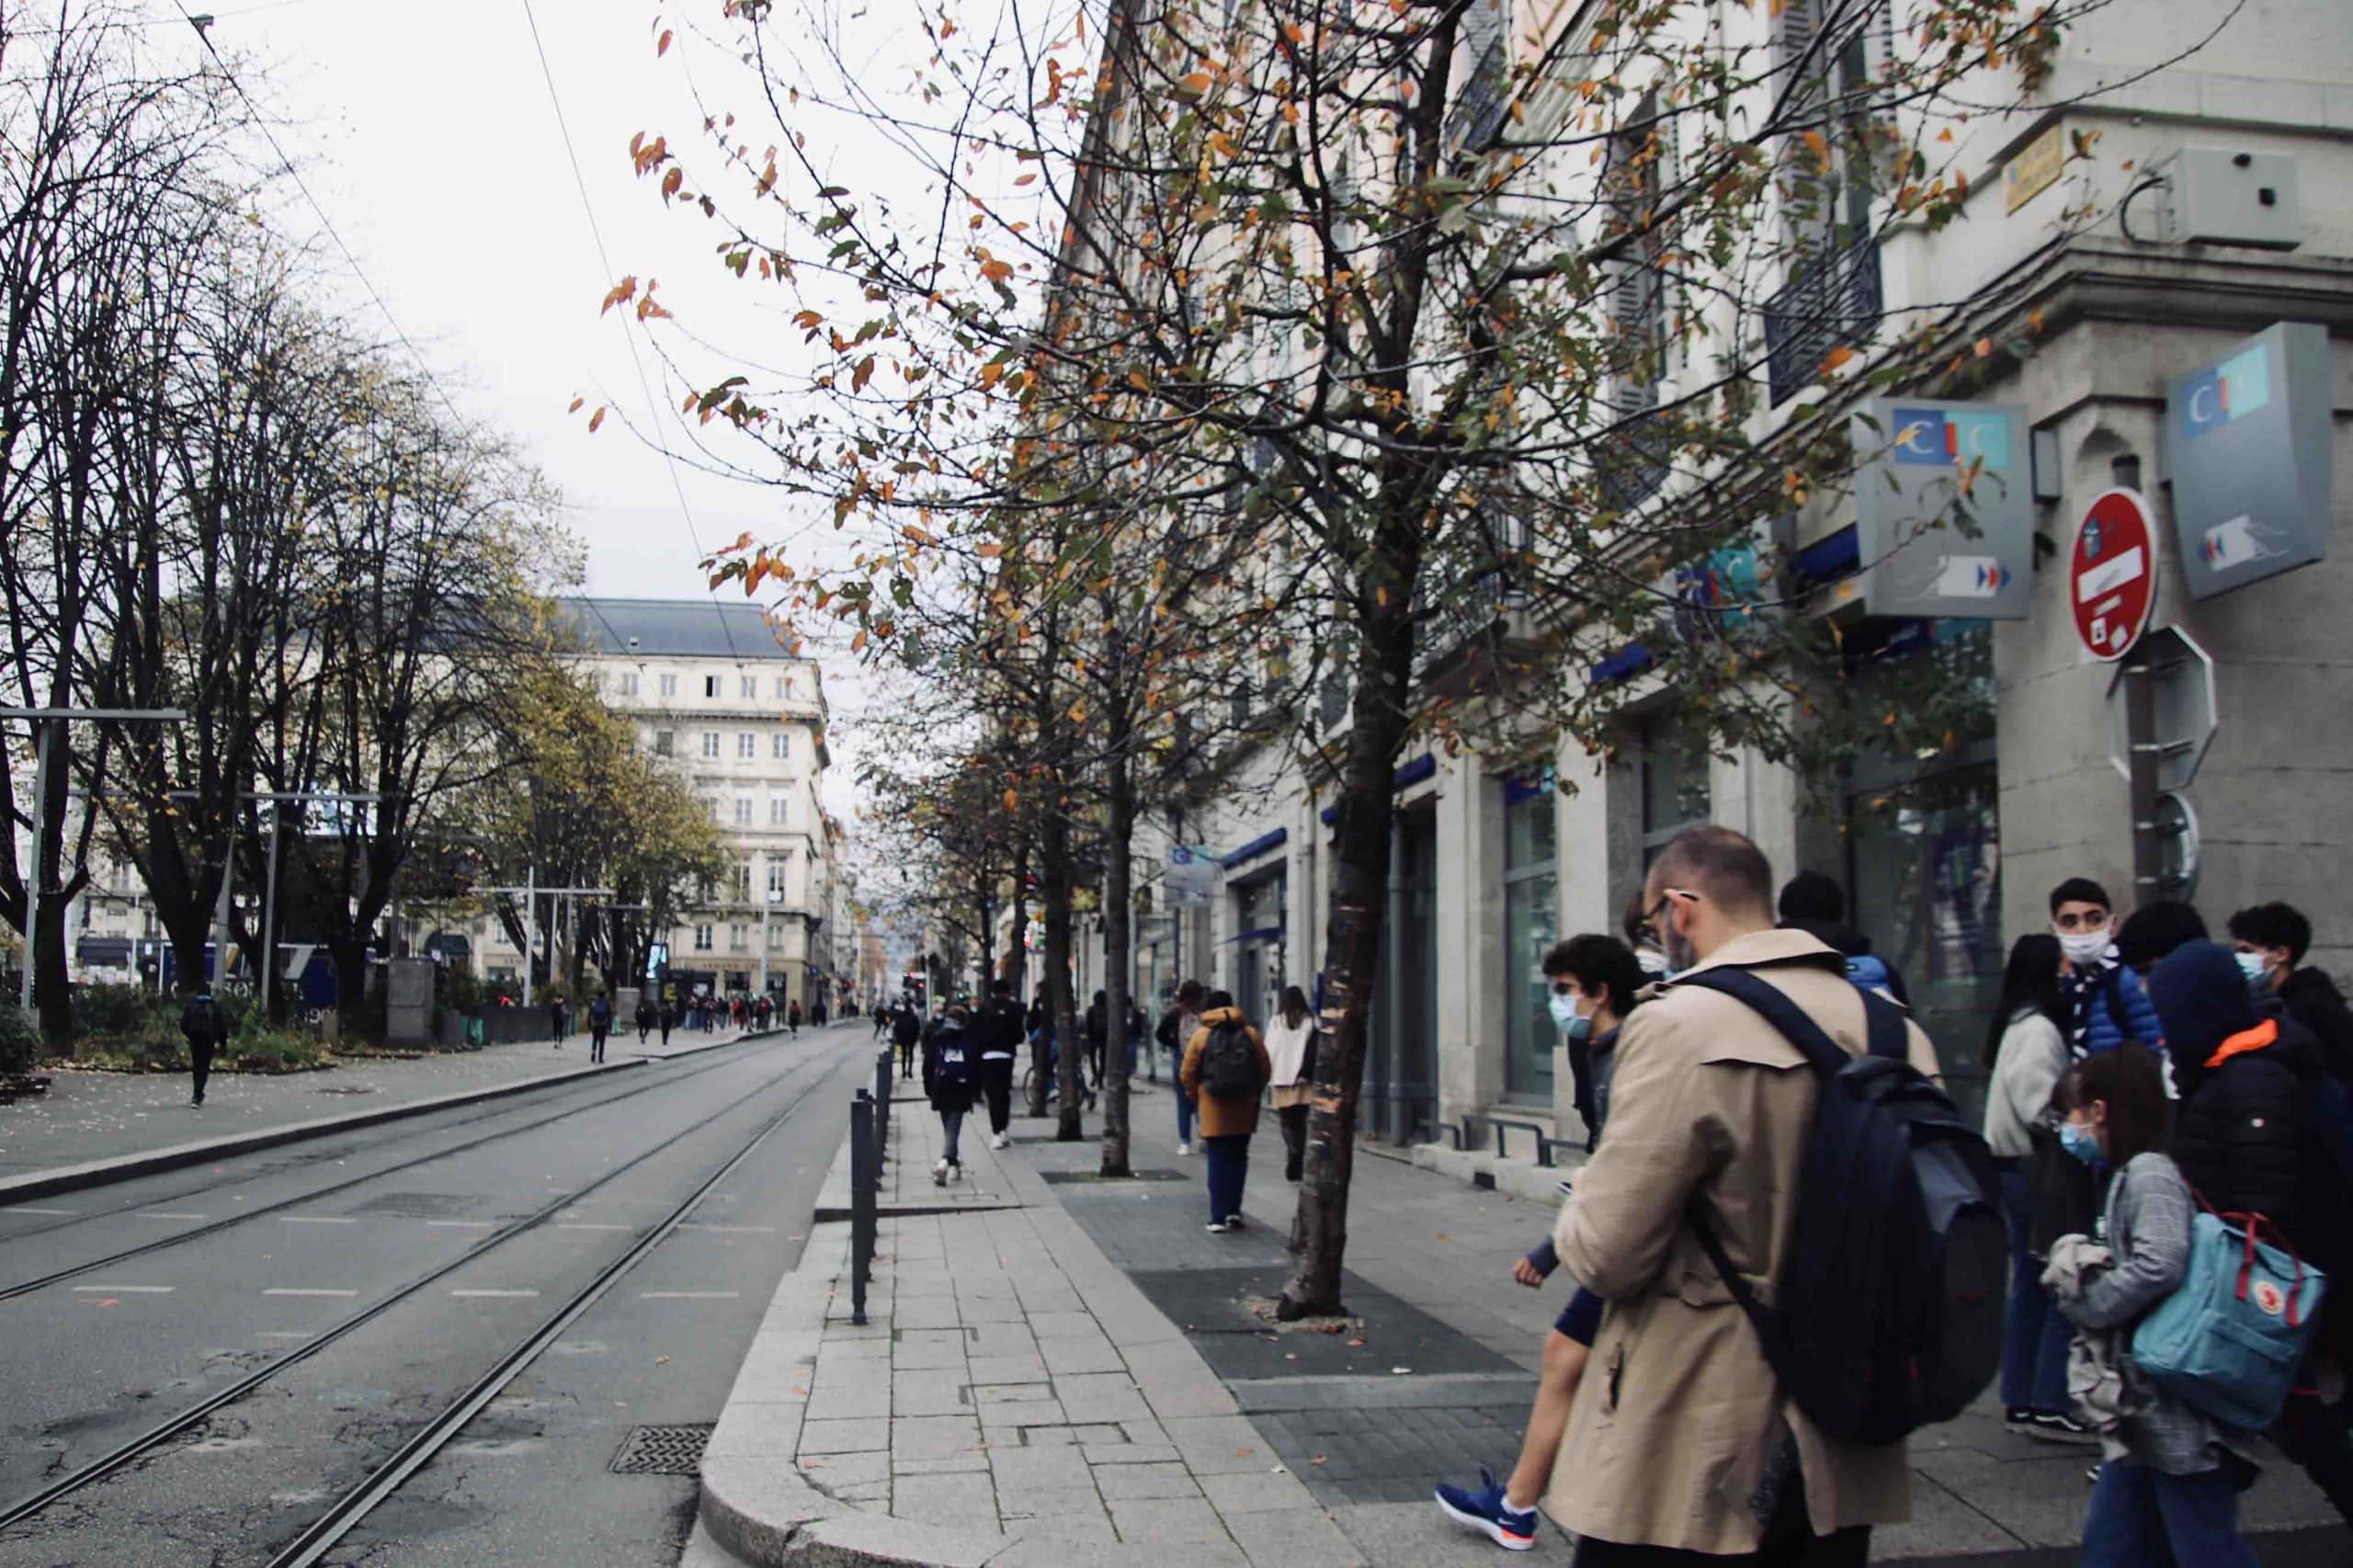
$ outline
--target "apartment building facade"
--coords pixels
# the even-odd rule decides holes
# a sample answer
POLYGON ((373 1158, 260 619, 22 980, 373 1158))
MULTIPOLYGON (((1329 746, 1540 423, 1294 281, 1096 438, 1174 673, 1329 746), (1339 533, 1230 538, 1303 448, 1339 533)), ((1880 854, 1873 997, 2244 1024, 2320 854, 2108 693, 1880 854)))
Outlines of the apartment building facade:
MULTIPOLYGON (((1895 679, 1906 660, 1939 660, 1988 699, 1984 726, 1916 756, 1857 755, 1836 779, 1804 778, 1756 749, 1710 742, 1653 676, 1639 645, 1558 678, 1626 685, 1619 742, 1599 756, 1563 737, 1533 766, 1415 743, 1397 760, 1388 911, 1362 1113, 1369 1134, 1404 1140, 1493 1112, 1575 1125, 1560 1044, 1546 1015, 1539 958, 1562 935, 1616 930, 1652 857, 1685 825, 1714 821, 1755 837, 1781 876, 1812 868, 1846 887, 1853 921, 1899 969, 1965 1103, 1973 1101, 2008 941, 2045 926, 2048 889, 2071 874, 2099 878, 2125 908, 2135 901, 2135 843, 2118 665, 2089 646, 2075 610, 2099 610, 2071 552, 2097 547, 2107 492, 2131 489, 2151 522, 2152 628, 2167 633, 2164 871, 2138 895, 2188 898, 2217 931, 2234 909, 2280 898, 2312 916, 2323 967, 2353 965, 2353 899, 2337 869, 2353 846, 2353 663, 2332 612, 2353 586, 2353 41, 2324 0, 2245 9, 2185 58, 2163 0, 2129 0, 2081 17, 2033 104, 1950 125, 1953 163, 1969 182, 1965 217, 1945 227, 1866 222, 1852 244, 1718 335, 1765 344, 1759 419, 1768 429, 1820 402, 1824 358, 1928 319, 1981 364, 1965 396, 1931 385, 1892 388, 1888 402, 1938 435, 1998 421, 2001 483, 2016 523, 1998 538, 1940 544, 1941 588, 1882 538, 1873 499, 1821 495, 1760 522, 1854 654, 1853 680, 1895 679)), ((1224 985, 1262 1017, 1287 982, 1313 988, 1329 917, 1335 789, 1271 745, 1225 759, 1224 782, 1176 824, 1156 812, 1138 846, 1137 993, 1164 999, 1180 975, 1224 985), (1214 868, 1206 903, 1172 902, 1165 869, 1173 850, 1214 868)), ((1602 7, 1568 1, 1517 16, 1498 6, 1466 51, 1531 62, 1574 49, 1602 7)), ((1765 44, 1768 28, 1870 20, 1870 6, 1709 6, 1723 37, 1765 44)), ((1092 922, 1081 921, 1078 984, 1090 990, 1104 960, 1092 922)), ((1654 397, 1715 369, 1670 357, 1654 397)), ((1588 160, 1581 145, 1552 154, 1563 189, 1588 160)), ((1871 26, 1864 49, 1911 47, 1900 30, 1871 26)))

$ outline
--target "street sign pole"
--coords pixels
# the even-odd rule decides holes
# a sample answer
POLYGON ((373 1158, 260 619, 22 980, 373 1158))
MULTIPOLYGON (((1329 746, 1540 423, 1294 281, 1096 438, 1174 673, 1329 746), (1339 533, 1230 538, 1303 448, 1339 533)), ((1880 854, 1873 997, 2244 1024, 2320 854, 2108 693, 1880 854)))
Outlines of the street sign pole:
POLYGON ((2128 767, 2136 906, 2158 895, 2161 876, 2162 846, 2157 817, 2158 803, 2154 672, 2145 642, 2130 655, 2124 670, 2128 748, 2128 767))

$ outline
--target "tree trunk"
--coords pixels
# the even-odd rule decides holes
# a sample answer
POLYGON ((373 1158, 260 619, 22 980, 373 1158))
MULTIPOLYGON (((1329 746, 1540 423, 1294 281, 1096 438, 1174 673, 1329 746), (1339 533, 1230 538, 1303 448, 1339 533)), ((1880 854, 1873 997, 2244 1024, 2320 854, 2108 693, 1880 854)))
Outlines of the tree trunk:
POLYGON ((1131 1002, 1132 866, 1131 853, 1136 816, 1132 771, 1124 734, 1114 734, 1108 766, 1107 859, 1103 896, 1106 947, 1106 1062, 1103 1084, 1103 1144, 1100 1171, 1108 1178, 1131 1176, 1130 1142, 1130 1078, 1126 1023, 1131 1002))
MULTIPOLYGON (((1357 1114, 1387 894, 1395 757, 1405 735, 1404 695, 1411 670, 1414 628, 1408 613, 1368 616, 1337 812, 1332 900, 1324 981, 1324 1010, 1331 1048, 1316 1052, 1305 1156, 1290 1244, 1298 1261, 1278 1305, 1282 1321, 1343 1312, 1340 1290, 1357 1114)), ((1410 596, 1392 590, 1400 609, 1410 596)))
POLYGON ((1057 1077, 1060 1100, 1056 1137, 1060 1142, 1083 1139, 1083 1037, 1077 1027, 1071 968, 1073 889, 1064 801, 1051 801, 1048 806, 1041 844, 1041 889, 1045 908, 1045 976, 1050 1028, 1059 1053, 1057 1077))

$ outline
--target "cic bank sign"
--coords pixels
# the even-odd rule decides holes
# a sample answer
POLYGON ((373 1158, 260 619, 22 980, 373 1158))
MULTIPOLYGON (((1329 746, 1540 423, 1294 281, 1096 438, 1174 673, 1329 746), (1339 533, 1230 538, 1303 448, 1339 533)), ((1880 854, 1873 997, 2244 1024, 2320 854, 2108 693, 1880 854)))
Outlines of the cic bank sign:
POLYGON ((2197 600, 2211 597, 2324 558, 2332 521, 2333 454, 2326 329, 2314 324, 2279 324, 2232 347, 2214 361, 2169 381, 2164 451, 2180 558, 2189 595, 2197 600))

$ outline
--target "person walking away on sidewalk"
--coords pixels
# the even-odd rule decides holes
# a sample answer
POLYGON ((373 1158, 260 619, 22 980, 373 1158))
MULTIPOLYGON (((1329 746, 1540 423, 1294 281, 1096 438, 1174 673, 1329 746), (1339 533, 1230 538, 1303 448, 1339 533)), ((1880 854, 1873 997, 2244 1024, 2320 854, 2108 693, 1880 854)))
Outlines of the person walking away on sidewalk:
POLYGON ((1269 1101, 1276 1111, 1285 1150, 1285 1180, 1297 1184, 1302 1177, 1306 1127, 1313 1089, 1313 1078, 1319 1029, 1302 990, 1292 983, 1283 989, 1280 1010, 1266 1030, 1266 1047, 1270 1064, 1269 1101))
POLYGON ((1094 994, 1086 1014, 1084 1024, 1091 1086, 1099 1089, 1103 1081, 1110 1024, 1108 1013, 1108 993, 1099 988, 1094 994))
POLYGON ((923 1066, 923 1088, 943 1124, 943 1155, 935 1165, 933 1177, 936 1187, 961 1178, 960 1142, 962 1123, 976 1096, 979 1074, 974 1042, 967 1031, 969 1014, 963 1003, 951 1004, 926 1045, 923 1066))
POLYGON ((802 1008, 801 1001, 797 998, 790 1001, 788 1007, 788 1026, 792 1035, 797 1037, 802 1021, 802 1008))
MULTIPOLYGON (((1723 983, 1768 985, 1844 1051, 1862 1053, 1873 1007, 1843 973, 1844 956, 1805 933, 1776 929, 1770 864, 1751 841, 1725 828, 1701 825, 1678 835, 1650 869, 1643 913, 1676 975, 1631 1013, 1614 1048, 1607 1132, 1555 1223, 1560 1265, 1606 1302, 1591 1353, 1608 1375, 1580 1381, 1544 1506, 1578 1537, 1577 1565, 1701 1563, 1732 1554, 1759 1564, 1836 1568, 1868 1562, 1870 1528, 1909 1516, 1909 1467, 1905 1443, 1834 1443, 1788 1394, 1724 1276, 1763 1282, 1786 1278, 1803 1195, 1799 1191, 1822 1081, 1802 1052, 1761 1012, 1708 984, 1708 971, 1725 971, 1723 983)), ((1907 1019, 1895 1019, 1910 1066, 1932 1079, 1938 1068, 1928 1036, 1907 1019)))
POLYGON ((554 1047, 560 1050, 568 1035, 568 1017, 565 1001, 560 996, 551 1000, 550 1006, 554 1047))
POLYGON ((613 1009, 608 992, 600 991, 588 1006, 588 1019, 592 1039, 591 1063, 602 1063, 605 1060, 606 1043, 613 1020, 613 1009))
MULTIPOLYGON (((2014 941, 1985 1049, 1990 1078, 1983 1131, 1999 1173, 2009 1252, 2010 1280, 2004 1322, 2000 1392, 2008 1428, 2035 1437, 2092 1441, 2097 1435, 2069 1415, 2065 1375, 2073 1326, 2053 1309, 2041 1279, 2044 1260, 2036 1241, 2034 1161, 2066 1162, 2058 1168, 2087 1178, 2089 1172, 2057 1147, 2059 1119, 2053 1098, 2072 1060, 2066 1031, 2071 1011, 2060 986, 2061 948, 2054 934, 2030 932, 2014 941)), ((2096 1190, 2085 1180, 2078 1196, 2060 1204, 2070 1220, 2086 1224, 2096 1190)), ((2046 1238, 2079 1225, 2062 1223, 2057 1230, 2042 1229, 2046 1238)), ((2073 1180, 2063 1190, 2076 1195, 2073 1180)))
POLYGON ((1147 1023, 1143 1013, 1131 996, 1123 1032, 1127 1071, 1131 1080, 1137 1072, 1140 1053, 1148 1037, 1147 1023))
POLYGON ((980 1084, 986 1099, 993 1149, 1003 1150, 1008 1146, 1012 1088, 1019 1049, 1025 1037, 1023 1011, 1014 996, 1012 982, 1001 977, 990 981, 990 995, 977 1020, 980 1084))
MULTIPOLYGON (((2259 1016, 2235 953, 2220 944, 2192 941, 2159 960, 2149 972, 2149 990, 2163 1026, 2180 1098, 2169 1151, 2189 1187, 2219 1213, 2261 1214, 2303 1261, 2318 1268, 2335 1289, 2343 1288, 2353 1262, 2346 1163, 2336 1156, 2353 1130, 2330 1124, 2343 1115, 2346 1100, 2325 1072, 2321 1044, 2302 1024, 2283 1012, 2259 1016)), ((2270 1439, 2306 1471, 2348 1523, 2353 1523, 2353 1442, 2318 1392, 2335 1348, 2325 1331, 2335 1325, 2323 1306, 2322 1322, 2270 1439)))
POLYGON ((202 1108, 214 1054, 228 1037, 227 1024, 209 985, 200 985, 184 1010, 180 1021, 180 1028, 189 1046, 192 1077, 191 1108, 202 1108))
POLYGON ((650 1033, 659 1021, 659 1011, 651 997, 641 996, 635 1008, 634 1020, 639 1035, 641 1046, 645 1043, 650 1033))
MULTIPOLYGON (((1507 1550, 1529 1551, 1536 1541, 1539 1505, 1552 1475, 1573 1403, 1603 1311, 1600 1298, 1580 1286, 1545 1336, 1538 1391, 1518 1456, 1506 1483, 1483 1468, 1477 1490, 1441 1484, 1435 1491, 1441 1510, 1458 1522, 1481 1530, 1507 1550)), ((1546 954, 1541 966, 1552 990, 1548 1006, 1564 1038, 1587 1044, 1594 1088, 1587 1126, 1596 1145, 1606 1111, 1618 1031, 1645 980, 1632 949, 1614 937, 1587 933, 1557 944, 1546 954)), ((1514 1266, 1513 1278, 1526 1288, 1539 1288, 1558 1267, 1557 1250, 1549 1235, 1514 1266)))
POLYGON ((913 1078, 915 1071, 915 1056, 920 1035, 920 1028, 911 1006, 903 1005, 891 1012, 889 1017, 890 1038, 898 1053, 899 1071, 901 1078, 913 1078))
POLYGON ((2045 1277, 2060 1312, 2078 1328, 2075 1357, 2120 1378, 2121 1399, 2103 1418, 2104 1461, 2097 1471, 2079 1561, 2084 1568, 2143 1568, 2169 1562, 2186 1568, 2254 1568, 2258 1561, 2237 1529, 2238 1497, 2256 1474, 2248 1435, 2211 1421, 2180 1397, 2146 1382, 2131 1365, 2131 1333, 2143 1316, 2179 1287, 2188 1273, 2194 1205, 2183 1171, 2159 1148, 2167 1109, 2156 1058, 2140 1051, 2110 1051, 2076 1063, 2061 1084, 2062 1135, 2070 1152, 2095 1168, 2111 1170, 2098 1249, 2078 1235, 2061 1239, 2045 1277))
POLYGON ((676 1008, 670 1000, 665 999, 659 1005, 658 1022, 662 1044, 666 1048, 677 1018, 676 1008))
POLYGON ((1242 1205, 1246 1180, 1248 1147, 1257 1121, 1261 1091, 1272 1074, 1268 1054, 1258 1030, 1250 1025, 1227 991, 1218 990, 1207 994, 1199 1029, 1189 1040, 1180 1074, 1181 1086, 1198 1096, 1201 1140, 1208 1160, 1207 1181, 1211 1216, 1206 1229, 1217 1234, 1243 1228, 1242 1205))
POLYGON ((1192 1092, 1183 1082, 1181 1069, 1191 1040, 1199 1032, 1206 992, 1199 981, 1188 979, 1179 983, 1174 1001, 1161 1023, 1161 1042, 1170 1050, 1175 1091, 1179 1155, 1189 1155, 1192 1152, 1196 1107, 1192 1092))

